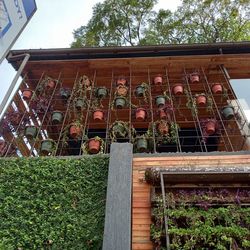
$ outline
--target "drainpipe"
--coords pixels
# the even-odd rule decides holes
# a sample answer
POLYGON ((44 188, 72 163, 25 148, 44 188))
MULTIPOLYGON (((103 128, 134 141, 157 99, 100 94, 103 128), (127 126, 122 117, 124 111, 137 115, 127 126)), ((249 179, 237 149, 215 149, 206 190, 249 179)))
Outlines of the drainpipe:
MULTIPOLYGON (((10 85, 8 90, 3 99, 2 103, 0 105, 0 118, 2 118, 4 112, 7 107, 7 104, 12 93, 22 72, 28 61, 30 57, 30 54, 26 54, 28 53, 16 56, 17 57, 24 57, 22 62, 13 80, 12 81, 11 85, 10 85)), ((15 95, 19 88, 19 85, 14 94, 15 95)), ((15 56, 11 57, 14 58, 15 56)))

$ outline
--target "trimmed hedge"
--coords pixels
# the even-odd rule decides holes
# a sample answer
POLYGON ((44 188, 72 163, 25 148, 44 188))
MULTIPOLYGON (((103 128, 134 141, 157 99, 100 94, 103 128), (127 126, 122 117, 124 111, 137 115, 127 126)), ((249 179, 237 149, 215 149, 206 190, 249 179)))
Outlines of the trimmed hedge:
POLYGON ((95 156, 78 159, 38 158, 20 158, 7 160, 2 158, 0 161, 0 249, 101 249, 104 225, 105 207, 108 167, 108 157, 104 156, 95 156))

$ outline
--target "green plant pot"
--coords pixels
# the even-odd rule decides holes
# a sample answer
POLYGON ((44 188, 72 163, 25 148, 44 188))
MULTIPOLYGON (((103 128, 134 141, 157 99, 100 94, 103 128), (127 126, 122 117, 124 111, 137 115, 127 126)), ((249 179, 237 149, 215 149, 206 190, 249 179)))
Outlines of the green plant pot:
POLYGON ((166 101, 164 96, 157 96, 155 100, 156 102, 157 107, 161 107, 164 106, 166 101))
POLYGON ((30 140, 34 139, 37 135, 38 130, 37 127, 33 126, 27 126, 25 129, 25 136, 30 140))
POLYGON ((122 125, 116 124, 117 125, 113 126, 112 131, 113 129, 113 132, 117 138, 125 138, 127 134, 126 133, 125 129, 122 125))
POLYGON ((145 88, 141 86, 137 86, 135 90, 135 95, 138 97, 143 97, 145 92, 145 88))
POLYGON ((119 97, 115 99, 115 106, 117 109, 121 109, 125 107, 126 105, 126 100, 123 98, 119 98, 119 97))
POLYGON ((137 151, 140 153, 146 152, 148 147, 148 143, 147 139, 143 138, 138 138, 136 144, 137 151))
POLYGON ((70 94, 70 90, 62 88, 61 90, 60 88, 60 95, 63 99, 67 100, 70 96, 71 92, 70 94))
POLYGON ((76 100, 75 106, 78 110, 82 110, 80 109, 84 108, 85 104, 84 99, 80 98, 76 100))
POLYGON ((233 118, 234 116, 234 111, 233 107, 229 106, 226 106, 222 108, 221 112, 223 116, 226 120, 229 120, 233 118))
POLYGON ((54 148, 54 141, 50 140, 43 140, 41 143, 40 152, 44 155, 48 155, 52 153, 54 148))
POLYGON ((51 120, 52 118, 52 123, 55 124, 60 124, 62 122, 63 118, 63 113, 60 111, 55 111, 52 113, 52 117, 51 120))
POLYGON ((107 97, 108 93, 107 89, 105 87, 101 87, 97 89, 97 97, 99 98, 103 98, 107 97))

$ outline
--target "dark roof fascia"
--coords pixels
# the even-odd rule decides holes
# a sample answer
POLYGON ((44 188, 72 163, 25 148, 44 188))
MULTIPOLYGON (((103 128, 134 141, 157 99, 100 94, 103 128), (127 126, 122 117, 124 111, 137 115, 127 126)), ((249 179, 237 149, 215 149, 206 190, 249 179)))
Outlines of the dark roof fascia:
POLYGON ((41 49, 19 50, 11 50, 7 56, 7 60, 14 66, 20 60, 20 56, 26 54, 30 54, 30 58, 29 61, 38 61, 61 60, 71 60, 94 59, 121 58, 149 57, 162 56, 182 56, 205 55, 233 54, 246 54, 250 53, 250 42, 230 42, 226 43, 198 44, 190 44, 168 45, 125 47, 127 46, 119 47, 91 47, 75 48, 41 49))

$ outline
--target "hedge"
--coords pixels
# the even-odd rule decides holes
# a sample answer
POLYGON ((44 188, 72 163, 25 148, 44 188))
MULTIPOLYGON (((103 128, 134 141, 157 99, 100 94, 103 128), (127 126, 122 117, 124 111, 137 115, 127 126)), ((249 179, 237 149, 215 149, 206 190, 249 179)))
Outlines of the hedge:
POLYGON ((95 156, 78 159, 70 158, 66 159, 50 158, 20 158, 7 160, 3 159, 0 160, 0 248, 5 250, 14 249, 101 249, 104 225, 105 205, 107 181, 108 169, 108 157, 104 156, 95 156))

